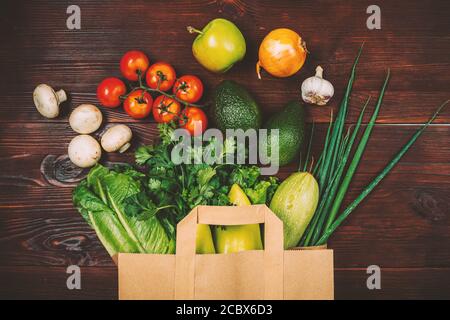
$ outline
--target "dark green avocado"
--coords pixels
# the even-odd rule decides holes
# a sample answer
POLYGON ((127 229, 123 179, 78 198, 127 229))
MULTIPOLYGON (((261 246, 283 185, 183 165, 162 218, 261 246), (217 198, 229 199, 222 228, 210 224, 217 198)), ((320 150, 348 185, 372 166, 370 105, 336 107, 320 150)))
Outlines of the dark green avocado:
POLYGON ((229 129, 243 129, 244 131, 250 129, 258 129, 261 127, 262 121, 261 113, 258 105, 254 99, 245 88, 234 81, 228 80, 223 80, 216 88, 214 94, 214 101, 210 113, 211 118, 216 127, 222 131, 229 129))
MULTIPOLYGON (((287 103, 282 111, 274 115, 268 120, 264 126, 267 129, 279 129, 279 165, 283 166, 292 162, 299 153, 304 141, 305 123, 304 106, 297 101, 292 101, 287 103)), ((268 139, 269 149, 271 139, 268 139)))

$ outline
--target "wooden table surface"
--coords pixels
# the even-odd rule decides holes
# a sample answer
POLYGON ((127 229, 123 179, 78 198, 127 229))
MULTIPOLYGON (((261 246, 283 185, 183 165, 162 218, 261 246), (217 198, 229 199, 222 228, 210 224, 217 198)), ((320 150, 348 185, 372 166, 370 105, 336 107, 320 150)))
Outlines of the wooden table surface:
MULTIPOLYGON (((381 30, 368 30, 366 9, 373 1, 212 1, 101 1, 81 0, 69 2, 81 7, 81 30, 68 30, 66 26, 68 1, 14 1, 0 1, 0 70, 0 239, 0 298, 117 299, 117 270, 94 233, 72 206, 71 190, 80 173, 69 169, 62 157, 75 134, 68 125, 68 113, 80 103, 96 103, 96 86, 106 76, 119 76, 118 63, 123 53, 131 49, 142 49, 154 61, 164 59, 174 65, 179 74, 195 74, 204 80, 208 92, 223 79, 234 79, 247 86, 260 103, 266 115, 277 111, 289 100, 299 98, 300 83, 320 64, 325 68, 325 75, 335 86, 336 94, 329 107, 308 107, 308 121, 316 121, 319 134, 314 147, 316 155, 332 108, 336 109, 342 97, 350 67, 360 44, 366 41, 350 105, 349 123, 354 122, 363 101, 369 95, 376 96, 389 66, 393 74, 378 121, 346 201, 353 199, 361 189, 392 157, 422 123, 426 121, 440 103, 450 98, 450 1, 378 1, 381 11, 381 30), (248 51, 244 60, 224 75, 210 74, 194 61, 191 51, 192 36, 185 31, 188 24, 202 28, 210 19, 222 17, 235 21, 246 37, 248 51), (307 42, 310 53, 303 70, 291 78, 277 79, 264 74, 262 82, 257 80, 254 70, 258 45, 267 32, 276 27, 287 27, 297 30, 307 42), (32 90, 40 83, 47 83, 57 88, 63 88, 70 94, 70 102, 64 103, 62 116, 54 120, 46 120, 38 114, 32 102, 32 90), (82 290, 67 290, 66 267, 73 264, 81 266, 82 290)), ((335 291, 337 299, 450 298, 450 110, 446 110, 416 143, 398 165, 370 196, 350 217, 332 238, 328 245, 335 250, 335 291), (368 290, 366 268, 370 265, 381 266, 381 290, 368 290)), ((154 141, 157 136, 155 124, 151 120, 137 121, 126 116, 122 110, 102 109, 107 123, 127 123, 135 133, 134 147, 154 141)), ((126 154, 105 157, 103 161, 133 161, 133 149, 126 154)), ((280 177, 284 177, 295 169, 296 163, 281 170, 280 177)))

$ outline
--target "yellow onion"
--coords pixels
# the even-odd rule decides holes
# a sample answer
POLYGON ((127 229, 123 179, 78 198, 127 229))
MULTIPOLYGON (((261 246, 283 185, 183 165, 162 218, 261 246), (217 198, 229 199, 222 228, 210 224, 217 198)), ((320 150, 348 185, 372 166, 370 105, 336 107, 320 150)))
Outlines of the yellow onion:
POLYGON ((302 39, 299 34, 292 30, 284 28, 280 28, 271 31, 263 40, 259 49, 259 60, 256 65, 256 71, 259 79, 261 79, 260 68, 264 68, 267 72, 276 77, 288 77, 298 72, 305 62, 307 51, 305 42, 302 39))

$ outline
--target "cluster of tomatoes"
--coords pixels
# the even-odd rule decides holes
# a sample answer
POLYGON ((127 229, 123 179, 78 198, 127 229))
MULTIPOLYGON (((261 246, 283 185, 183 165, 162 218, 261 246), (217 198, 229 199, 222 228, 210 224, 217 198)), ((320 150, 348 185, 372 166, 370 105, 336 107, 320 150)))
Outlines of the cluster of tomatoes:
POLYGON ((174 68, 166 62, 157 62, 151 65, 147 56, 142 51, 127 51, 120 61, 120 69, 123 77, 137 85, 128 92, 125 84, 121 79, 113 77, 104 79, 97 88, 97 96, 100 103, 105 107, 114 108, 118 107, 123 103, 123 107, 126 113, 136 119, 141 119, 153 114, 155 121, 162 123, 177 122, 180 127, 189 131, 191 135, 202 133, 206 130, 208 122, 206 114, 200 107, 192 105, 201 99, 203 92, 203 84, 198 77, 191 75, 185 75, 177 78, 174 68), (155 100, 151 94, 156 94, 155 100), (171 90, 173 94, 167 93, 171 90))

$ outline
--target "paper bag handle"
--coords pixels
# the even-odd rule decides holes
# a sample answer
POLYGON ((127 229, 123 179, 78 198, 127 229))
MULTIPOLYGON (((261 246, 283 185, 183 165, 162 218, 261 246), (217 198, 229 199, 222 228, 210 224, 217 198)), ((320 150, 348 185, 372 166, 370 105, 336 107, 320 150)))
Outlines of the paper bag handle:
POLYGON ((195 298, 195 276, 196 236, 197 224, 220 225, 237 225, 263 223, 265 224, 264 233, 264 241, 265 245, 264 254, 264 299, 270 300, 277 299, 283 299, 283 224, 265 205, 254 205, 252 206, 245 206, 245 215, 235 207, 227 206, 199 206, 192 210, 177 226, 176 257, 175 280, 175 299, 183 299, 191 300, 195 298))

